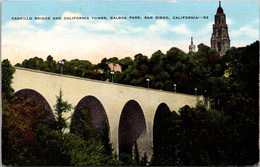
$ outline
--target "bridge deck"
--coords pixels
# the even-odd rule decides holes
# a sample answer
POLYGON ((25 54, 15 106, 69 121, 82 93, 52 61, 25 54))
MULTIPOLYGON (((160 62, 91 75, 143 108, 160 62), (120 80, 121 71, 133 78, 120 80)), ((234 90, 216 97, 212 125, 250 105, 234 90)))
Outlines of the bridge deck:
POLYGON ((117 83, 113 83, 111 82, 98 80, 86 78, 73 76, 71 75, 62 74, 49 72, 45 71, 37 70, 26 68, 18 67, 14 67, 15 69, 29 71, 39 73, 50 75, 54 75, 56 76, 70 78, 75 79, 88 81, 100 83, 105 84, 110 84, 118 86, 122 86, 125 87, 138 89, 143 90, 148 90, 152 92, 152 91, 156 92, 160 92, 172 94, 176 94, 188 96, 195 97, 195 95, 186 94, 182 93, 168 91, 156 89, 143 87, 130 85, 117 83))

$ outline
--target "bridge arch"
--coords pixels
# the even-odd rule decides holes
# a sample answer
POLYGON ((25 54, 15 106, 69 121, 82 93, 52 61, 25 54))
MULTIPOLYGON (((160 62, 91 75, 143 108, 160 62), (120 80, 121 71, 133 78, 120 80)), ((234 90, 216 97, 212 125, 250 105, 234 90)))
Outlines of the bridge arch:
POLYGON ((90 117, 92 125, 98 130, 102 129, 103 123, 106 123, 109 128, 109 124, 107 115, 105 110, 102 104, 96 97, 89 95, 84 97, 78 102, 78 103, 75 108, 73 115, 73 116, 78 117, 82 116, 81 109, 89 109, 90 113, 90 117))
POLYGON ((164 157, 165 157, 164 152, 167 152, 169 148, 170 138, 169 130, 171 123, 171 119, 172 117, 171 112, 167 104, 163 103, 161 103, 157 108, 154 118, 153 129, 153 151, 154 159, 155 161, 159 161, 161 156, 164 157))
POLYGON ((49 104, 45 98, 38 92, 32 89, 22 89, 20 90, 15 92, 13 95, 15 98, 15 96, 25 98, 23 99, 29 98, 33 99, 37 104, 41 104, 44 108, 45 111, 49 111, 51 115, 47 116, 47 119, 53 119, 54 117, 52 110, 49 104))
POLYGON ((146 133, 146 123, 143 111, 139 103, 134 100, 129 100, 124 106, 120 116, 119 127, 118 135, 119 145, 119 154, 126 153, 124 154, 132 155, 132 149, 135 143, 140 137, 142 134, 146 133))

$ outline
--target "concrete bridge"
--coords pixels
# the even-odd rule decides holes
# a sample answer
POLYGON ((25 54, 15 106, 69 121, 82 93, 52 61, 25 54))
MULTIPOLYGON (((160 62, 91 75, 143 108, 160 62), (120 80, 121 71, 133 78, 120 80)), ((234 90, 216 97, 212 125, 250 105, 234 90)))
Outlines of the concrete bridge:
MULTIPOLYGON (((125 85, 76 77, 46 72, 28 69, 15 67, 16 71, 13 76, 14 76, 12 87, 14 88, 15 94, 32 97, 45 106, 46 109, 52 109, 56 102, 56 95, 58 95, 61 88, 64 94, 63 99, 67 101, 75 107, 81 106, 90 108, 92 119, 92 124, 97 127, 101 126, 103 120, 107 118, 110 129, 110 140, 117 153, 122 152, 133 147, 135 141, 137 141, 139 151, 142 156, 145 151, 148 157, 152 156, 153 134, 153 128, 155 116, 158 109, 158 106, 167 105, 171 111, 176 111, 185 105, 194 106, 198 100, 203 100, 203 98, 190 95, 183 94, 164 91, 125 85)), ((64 116, 69 118, 74 112, 74 110, 64 116)))

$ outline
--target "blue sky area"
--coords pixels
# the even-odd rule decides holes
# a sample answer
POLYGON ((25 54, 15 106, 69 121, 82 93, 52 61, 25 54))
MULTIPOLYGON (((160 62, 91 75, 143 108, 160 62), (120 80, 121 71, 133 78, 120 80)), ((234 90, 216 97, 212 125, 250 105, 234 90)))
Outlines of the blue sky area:
MULTIPOLYGON (((110 1, 7 1, 2 3, 2 54, 3 58, 8 58, 13 63, 22 62, 23 59, 37 56, 45 59, 48 55, 52 55, 56 60, 63 59, 87 59, 94 63, 98 63, 102 58, 115 56, 121 58, 128 56, 133 58, 136 53, 141 53, 150 57, 152 53, 158 50, 165 52, 172 47, 178 47, 187 53, 190 42, 190 37, 193 36, 195 45, 202 43, 210 46, 210 40, 212 32, 212 26, 217 9, 219 5, 219 1, 110 1), (173 16, 177 17, 188 16, 209 17, 206 19, 172 19, 173 16), (63 17, 85 17, 91 18, 88 20, 64 20, 63 17), (124 16, 128 19, 120 20, 111 20, 111 16, 124 16), (92 16, 99 17, 103 16, 109 18, 106 20, 91 20, 92 16), (35 20, 34 18, 39 16, 46 17, 50 17, 52 20, 35 20), (14 17, 32 17, 32 20, 15 20, 14 17), (167 16, 171 19, 155 19, 156 16, 167 16), (140 16, 142 19, 129 19, 129 16, 140 16), (153 16, 153 19, 144 19, 145 16, 153 16), (61 20, 53 20, 52 17, 61 17, 61 20)), ((249 44, 259 39, 259 5, 257 1, 222 1, 221 5, 226 15, 231 46, 239 47, 249 44)))

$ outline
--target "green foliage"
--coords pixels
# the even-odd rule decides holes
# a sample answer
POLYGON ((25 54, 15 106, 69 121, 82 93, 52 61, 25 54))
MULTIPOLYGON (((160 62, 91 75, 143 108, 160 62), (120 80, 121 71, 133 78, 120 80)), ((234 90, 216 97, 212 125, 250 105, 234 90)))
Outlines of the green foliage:
POLYGON ((44 63, 45 64, 44 71, 46 71, 51 72, 57 68, 57 62, 52 59, 54 58, 50 55, 49 55, 44 63))
MULTIPOLYGON (((122 161, 123 165, 126 166, 133 166, 133 161, 131 155, 124 153, 120 153, 120 161, 122 161)), ((134 165, 136 165, 135 163, 134 165)))
POLYGON ((64 65, 62 65, 54 60, 52 56, 50 54, 45 61, 43 59, 36 57, 24 60, 22 64, 18 63, 15 66, 28 68, 38 70, 46 71, 56 73, 61 73, 61 67, 63 70, 63 74, 67 75, 71 75, 80 77, 105 80, 106 72, 109 69, 106 63, 107 62, 96 65, 94 65, 90 62, 86 60, 80 60, 76 59, 69 61, 63 59, 64 65), (98 70, 104 70, 103 74, 98 70))
POLYGON ((71 110, 72 108, 71 103, 70 105, 67 101, 63 101, 62 97, 63 97, 62 91, 60 88, 59 95, 60 96, 56 96, 56 104, 54 106, 55 114, 54 112, 55 116, 56 124, 56 128, 59 132, 63 133, 64 131, 68 126, 67 121, 66 123, 66 118, 63 117, 63 114, 71 110))
POLYGON ((71 119, 71 123, 70 130, 71 133, 74 133, 80 136, 85 140, 87 140, 90 138, 92 138, 97 135, 95 128, 92 126, 91 119, 91 112, 89 108, 76 108, 76 110, 73 115, 71 119))
MULTIPOLYGON (((154 153, 152 165, 157 165, 178 166, 182 165, 189 166, 197 165, 195 166, 226 165, 252 165, 258 162, 258 142, 257 133, 258 135, 257 118, 258 115, 255 111, 253 105, 253 100, 249 101, 243 98, 239 98, 228 104, 228 113, 212 109, 206 110, 203 105, 199 104, 194 108, 187 106, 182 107, 179 111, 179 115, 174 112, 172 113, 171 124, 166 133, 160 132, 160 137, 154 138, 154 153), (164 149, 164 144, 170 148, 168 149, 164 149)), ((159 125, 162 125, 166 120, 162 120, 159 125)))
POLYGON ((134 159, 133 159, 138 166, 140 163, 140 154, 139 154, 137 142, 135 140, 134 149, 134 159))
POLYGON ((4 60, 3 60, 1 65, 2 73, 1 78, 2 76, 2 96, 5 96, 5 98, 10 99, 14 91, 12 87, 11 87, 14 71, 15 73, 15 70, 10 63, 11 62, 7 59, 6 59, 4 60))
POLYGON ((64 140, 64 135, 58 131, 51 128, 49 122, 43 121, 37 123, 37 125, 34 129, 35 135, 36 133, 35 139, 35 143, 36 143, 33 147, 29 147, 25 149, 25 151, 22 155, 23 162, 19 165, 25 165, 36 166, 40 165, 49 166, 64 166, 70 164, 71 158, 66 147, 69 143, 67 143, 69 142, 64 140))
POLYGON ((71 161, 70 165, 77 166, 99 166, 104 165, 102 161, 104 160, 102 160, 105 156, 102 154, 103 150, 103 146, 100 142, 93 139, 86 140, 75 134, 71 133, 69 134, 65 134, 64 139, 65 137, 65 143, 69 143, 65 146, 67 147, 66 149, 70 155, 71 159, 71 161))
POLYGON ((100 136, 99 134, 102 143, 104 147, 104 154, 108 156, 111 156, 113 151, 112 147, 112 143, 110 141, 108 121, 106 120, 104 121, 103 122, 102 128, 100 134, 100 136))
POLYGON ((68 103, 63 101, 62 96, 62 92, 60 89, 60 93, 57 97, 57 102, 54 107, 56 111, 55 119, 51 120, 46 120, 46 118, 49 114, 42 106, 37 104, 31 99, 13 98, 13 100, 9 101, 3 98, 3 127, 2 131, 3 137, 3 163, 6 165, 31 166, 37 166, 41 165, 48 166, 121 166, 122 162, 118 160, 118 157, 112 153, 112 148, 109 139, 109 128, 107 122, 104 122, 101 131, 97 131, 92 127, 89 115, 87 109, 84 119, 81 119, 84 128, 79 128, 79 130, 73 133, 61 133, 66 126, 65 120, 62 116, 64 112, 68 111, 71 107, 68 103))
POLYGON ((42 105, 38 105, 31 98, 25 99, 19 97, 15 97, 10 101, 6 100, 8 99, 3 98, 2 103, 2 146, 3 164, 8 165, 23 165, 27 163, 25 160, 24 156, 29 148, 34 147, 36 143, 36 135, 38 135, 34 132, 34 128, 38 122, 45 118, 49 115, 49 111, 45 111, 42 105))
MULTIPOLYGON (((71 121, 70 132, 75 135, 79 137, 86 142, 86 148, 78 147, 81 149, 88 152, 88 155, 82 156, 78 156, 81 154, 80 151, 75 150, 75 154, 77 154, 78 158, 76 165, 82 165, 87 166, 92 165, 96 166, 107 165, 121 165, 121 161, 118 160, 116 156, 112 154, 113 149, 112 148, 112 144, 110 143, 109 134, 109 129, 107 120, 103 121, 102 127, 100 130, 96 130, 92 125, 91 120, 91 112, 89 108, 76 108, 76 110, 73 116, 71 121), (90 162, 88 161, 88 159, 94 160, 96 161, 90 162), (94 156, 95 154, 95 157, 88 157, 90 156, 94 156), (94 151, 98 151, 99 152, 94 152, 94 151)), ((76 157, 73 154, 72 157, 76 157)))
POLYGON ((128 66, 132 65, 133 61, 132 58, 128 57, 126 57, 120 60, 119 61, 120 66, 121 64, 122 71, 125 71, 126 70, 128 66))
POLYGON ((148 158, 146 154, 146 152, 145 152, 143 157, 141 159, 139 164, 141 165, 139 166, 147 166, 148 162, 148 158))
POLYGON ((28 59, 30 60, 24 60, 22 63, 22 67, 31 68, 29 69, 43 70, 45 67, 44 60, 40 58, 36 57, 32 58, 28 59))

